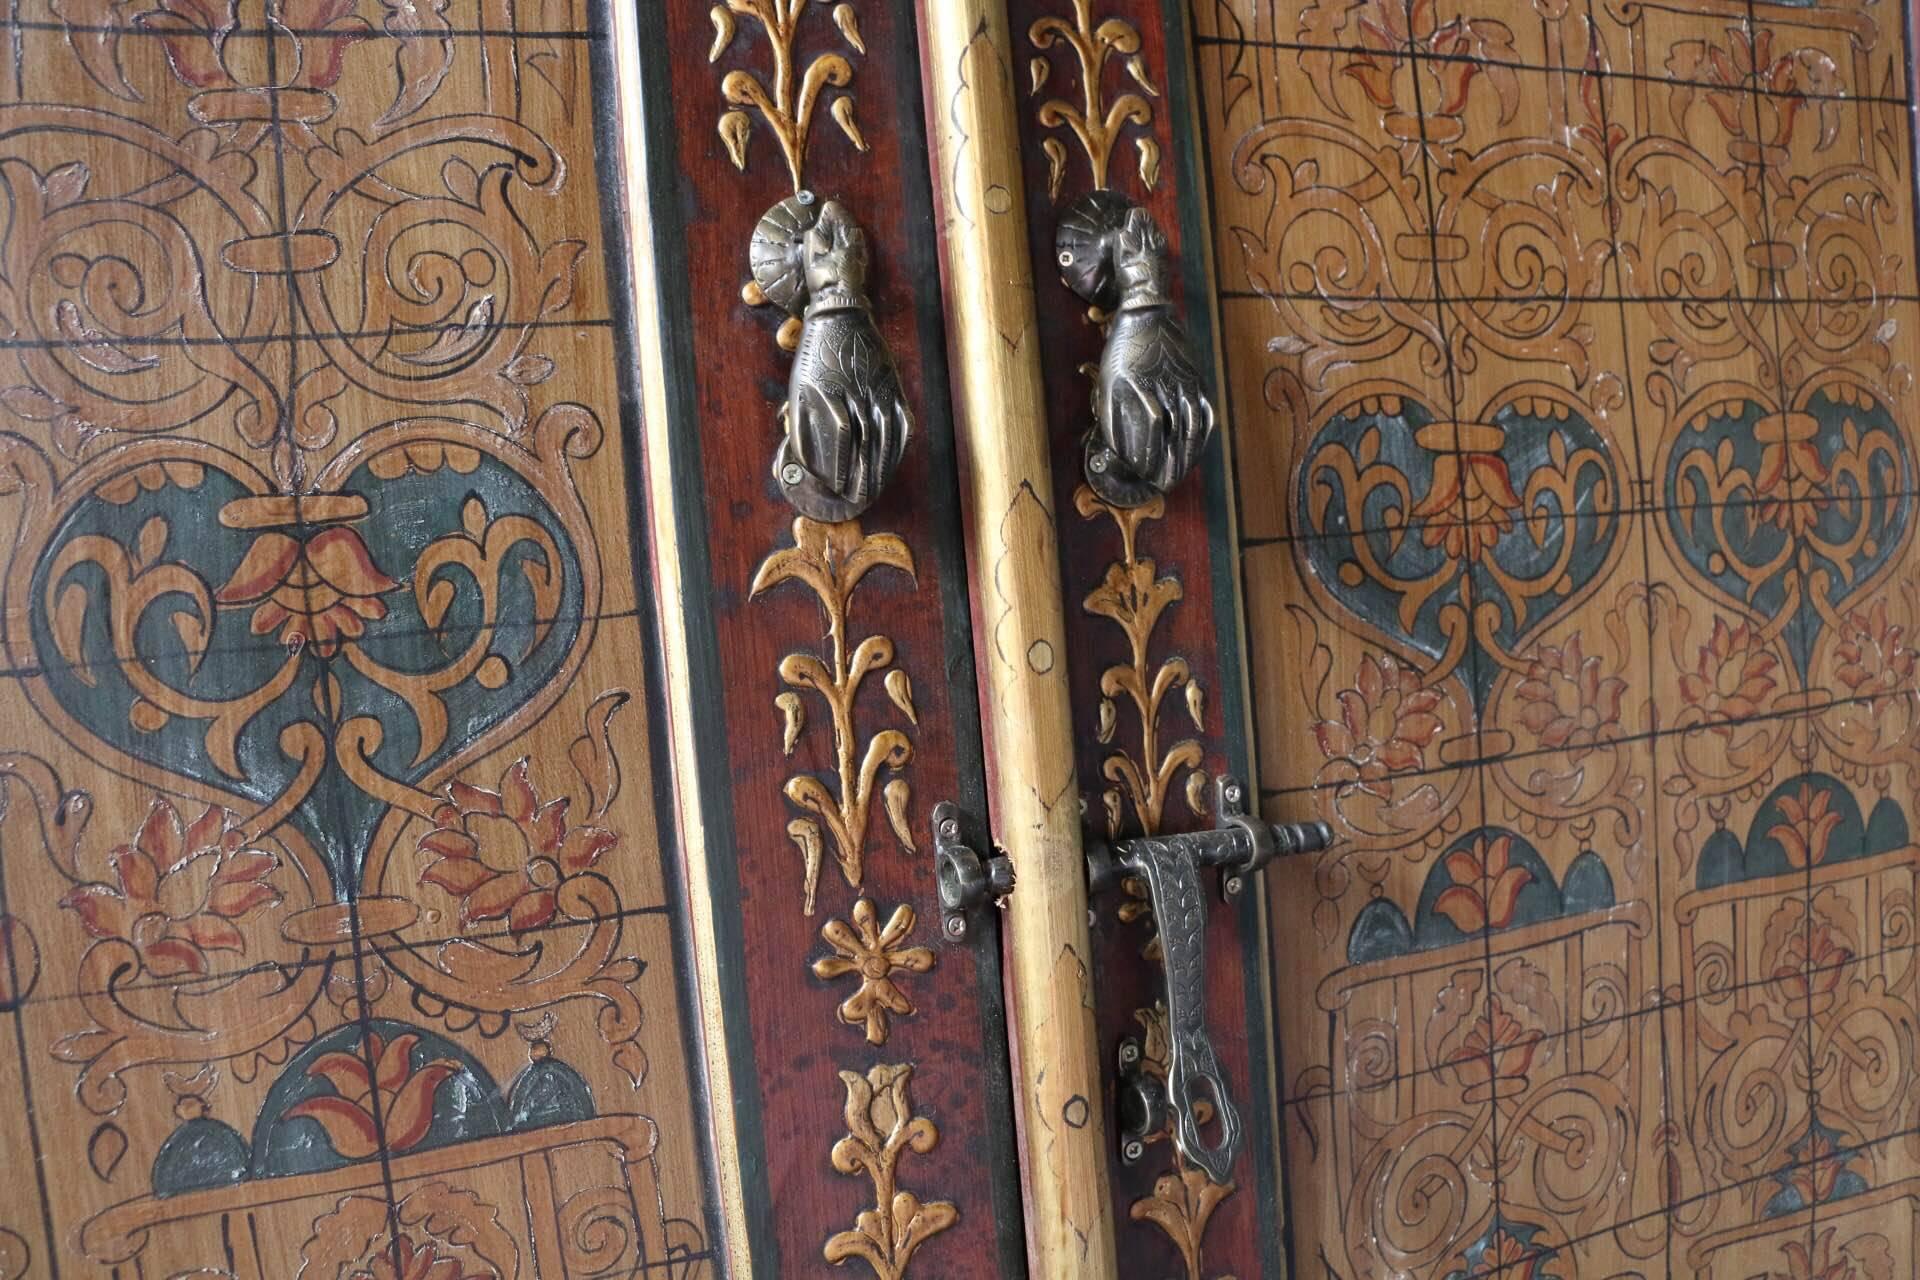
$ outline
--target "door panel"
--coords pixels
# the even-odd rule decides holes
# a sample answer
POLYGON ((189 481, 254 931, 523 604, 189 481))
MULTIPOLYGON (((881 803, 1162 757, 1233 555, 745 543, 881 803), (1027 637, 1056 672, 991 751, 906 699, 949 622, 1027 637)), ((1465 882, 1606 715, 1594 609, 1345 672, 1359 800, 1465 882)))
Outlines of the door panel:
POLYGON ((985 917, 962 944, 942 942, 929 813, 943 799, 982 813, 979 734, 918 57, 911 17, 902 6, 735 3, 717 19, 712 4, 672 0, 650 12, 639 33, 654 318, 667 358, 658 369, 650 457, 672 462, 654 474, 689 578, 682 608, 691 751, 701 766, 705 898, 712 904, 734 1113, 752 1156, 738 1170, 756 1275, 810 1274, 836 1263, 892 1280, 911 1275, 998 1276, 1023 1270, 1018 1164, 1009 1113, 997 928, 985 917), (797 321, 747 291, 750 244, 762 214, 803 187, 842 203, 865 230, 872 314, 899 370, 914 429, 902 467, 864 517, 832 525, 799 518, 780 496, 773 467, 797 321))
POLYGON ((1328 820, 1341 843, 1265 876, 1293 1265, 1344 1275, 1801 1275, 1844 1264, 1901 1275, 1912 1268, 1914 968, 1906 921, 1913 890, 1914 667, 1904 641, 1914 610, 1914 206, 1905 15, 1854 5, 1314 5, 1237 2, 1192 6, 1239 552, 1262 804, 1269 818, 1328 820))
POLYGON ((828 86, 806 172, 863 213, 875 258, 875 307, 919 424, 906 474, 860 527, 796 523, 768 475, 787 366, 770 317, 740 300, 754 222, 792 187, 769 119, 746 118, 747 175, 728 163, 723 76, 771 67, 768 35, 747 20, 711 66, 708 6, 671 5, 643 47, 632 7, 562 1, 391 7, 283 2, 257 6, 27 4, 13 13, 0 69, 0 184, 6 187, 0 523, 7 531, 0 688, 1 1141, 17 1183, 0 1212, 0 1275, 453 1277, 795 1274, 840 1262, 881 1275, 1017 1273, 1019 1221, 991 928, 963 947, 939 944, 926 813, 978 775, 965 610, 950 488, 938 312, 913 258, 929 220, 911 30, 888 16, 809 10, 793 44, 809 65, 832 49, 858 87, 828 86))
MULTIPOLYGON (((1185 17, 1179 6, 1121 0, 1009 0, 1014 65, 1021 68, 1021 149, 1053 447, 1054 507, 1062 560, 1080 785, 1089 831, 1103 839, 1202 830, 1215 824, 1213 779, 1248 774, 1246 711, 1236 647, 1236 574, 1224 527, 1208 517, 1230 501, 1226 469, 1215 453, 1161 501, 1129 510, 1102 501, 1087 482, 1084 454, 1091 366, 1100 360, 1105 330, 1061 279, 1054 236, 1064 213, 1091 190, 1113 191, 1149 210, 1167 237, 1175 301, 1202 361, 1213 358, 1203 154, 1193 141, 1197 121, 1185 17)), ((1108 1152, 1123 1275, 1274 1275, 1281 1269, 1283 1219, 1266 1025, 1265 956, 1258 902, 1228 906, 1214 900, 1207 919, 1207 1026, 1251 1142, 1229 1186, 1216 1186, 1157 1130, 1137 1160, 1124 1162, 1117 1133, 1108 1152)), ((1142 1048, 1149 1072, 1166 1072, 1166 1004, 1156 922, 1137 882, 1128 882, 1115 897, 1093 902, 1095 974, 1102 1059, 1111 1074, 1129 1040, 1142 1048)))

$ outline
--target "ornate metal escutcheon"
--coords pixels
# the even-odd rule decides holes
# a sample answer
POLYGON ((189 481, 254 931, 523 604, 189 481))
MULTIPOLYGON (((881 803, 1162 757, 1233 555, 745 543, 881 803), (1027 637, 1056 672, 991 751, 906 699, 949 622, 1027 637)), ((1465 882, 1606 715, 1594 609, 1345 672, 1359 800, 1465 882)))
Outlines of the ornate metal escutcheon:
POLYGON ((1098 894, 1130 875, 1145 883, 1159 931, 1165 976, 1169 1059, 1164 1086, 1140 1068, 1137 1046, 1130 1059, 1123 1048, 1120 1129, 1123 1157, 1137 1160, 1143 1136, 1162 1127, 1170 1115, 1172 1136, 1182 1156, 1218 1183, 1227 1182, 1244 1137, 1239 1114, 1231 1100, 1205 1021, 1205 900, 1199 877, 1203 867, 1220 870, 1222 895, 1232 901, 1244 891, 1248 876, 1278 857, 1320 851, 1332 842, 1332 830, 1325 823, 1271 824, 1247 815, 1244 787, 1235 779, 1221 778, 1217 784, 1218 827, 1211 831, 1127 839, 1105 844, 1089 833, 1087 854, 1091 892, 1098 894), (1202 1135, 1201 1103, 1209 1104, 1219 1137, 1209 1145, 1202 1135))
POLYGON ((1212 436, 1216 414, 1190 350, 1189 339, 1175 314, 1169 286, 1171 263, 1166 236, 1149 211, 1110 191, 1096 190, 1076 201, 1061 218, 1056 234, 1056 255, 1065 283, 1084 301, 1108 314, 1106 339, 1093 387, 1093 429, 1086 440, 1086 479, 1101 498, 1117 506, 1134 508, 1168 492, 1189 472, 1212 436))
POLYGON ((830 523, 856 518, 872 504, 897 470, 913 426, 894 360, 874 320, 866 289, 869 260, 864 232, 842 203, 802 190, 769 209, 755 229, 750 248, 751 273, 763 296, 801 322, 786 398, 780 410, 784 436, 773 463, 774 479, 788 502, 804 516, 830 523))

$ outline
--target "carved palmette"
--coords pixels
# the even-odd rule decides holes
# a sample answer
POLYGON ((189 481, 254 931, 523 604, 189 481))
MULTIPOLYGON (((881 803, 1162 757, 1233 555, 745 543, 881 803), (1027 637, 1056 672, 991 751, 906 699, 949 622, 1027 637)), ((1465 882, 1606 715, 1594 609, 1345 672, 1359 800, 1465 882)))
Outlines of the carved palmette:
POLYGON ((786 398, 780 410, 784 433, 772 470, 784 497, 804 516, 830 522, 855 518, 869 507, 897 470, 913 425, 896 366, 874 319, 865 289, 869 259, 864 232, 842 204, 802 191, 771 209, 756 229, 751 258, 755 279, 765 297, 800 318, 801 326, 786 398))
POLYGON ((1212 436, 1216 416, 1167 287, 1171 259, 1165 235, 1150 213, 1112 192, 1096 191, 1078 201, 1062 217, 1056 237, 1057 258, 1066 283, 1085 301, 1111 314, 1093 394, 1094 428, 1087 441, 1087 481, 1104 500, 1121 507, 1136 507, 1166 493, 1190 471, 1212 436))

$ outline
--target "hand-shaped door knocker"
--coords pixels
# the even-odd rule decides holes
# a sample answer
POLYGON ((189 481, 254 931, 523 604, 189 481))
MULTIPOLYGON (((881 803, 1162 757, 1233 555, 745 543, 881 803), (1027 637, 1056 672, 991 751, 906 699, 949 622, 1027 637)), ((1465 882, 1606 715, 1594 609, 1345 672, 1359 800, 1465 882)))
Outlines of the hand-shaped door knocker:
POLYGON ((1111 315, 1093 392, 1094 428, 1087 440, 1085 466, 1088 483, 1102 499, 1118 507, 1135 507, 1167 492, 1189 472, 1211 437, 1216 418, 1183 329, 1175 316, 1169 290, 1170 256, 1165 234, 1149 212, 1111 191, 1093 191, 1073 204, 1062 217, 1056 232, 1056 255, 1066 284, 1082 299, 1111 315))
POLYGON ((841 203, 802 191, 769 209, 752 234, 750 270, 764 297, 802 321, 786 399, 779 412, 785 433, 772 465, 776 482, 791 506, 809 518, 831 522, 855 518, 873 503, 899 466, 912 426, 895 363, 874 321, 865 286, 869 262, 864 232, 841 203))

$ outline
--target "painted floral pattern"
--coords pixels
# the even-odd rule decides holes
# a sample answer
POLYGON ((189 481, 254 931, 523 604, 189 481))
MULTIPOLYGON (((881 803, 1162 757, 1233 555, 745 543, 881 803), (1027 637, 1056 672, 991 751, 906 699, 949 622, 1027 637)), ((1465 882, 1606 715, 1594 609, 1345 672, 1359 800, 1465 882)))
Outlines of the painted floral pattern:
POLYGON ((1695 669, 1680 676, 1680 693, 1685 702, 1706 714, 1714 723, 1712 727, 1723 736, 1730 736, 1736 724, 1758 712, 1779 683, 1774 674, 1779 660, 1764 646, 1754 626, 1743 622, 1730 627, 1723 618, 1715 617, 1709 642, 1699 648, 1695 669))
POLYGON ((433 828, 419 839, 419 849, 435 858, 421 875, 421 881, 439 886, 459 899, 461 925, 470 929, 487 921, 503 921, 515 937, 550 923, 563 912, 561 893, 568 880, 589 873, 619 841, 616 832, 597 826, 568 824, 569 797, 562 796, 543 803, 531 783, 528 760, 522 758, 506 768, 495 790, 455 781, 448 785, 446 801, 436 809, 433 828))
POLYGON ((349 1160, 366 1159, 384 1149, 397 1154, 418 1146, 432 1127, 435 1096, 442 1085, 462 1069, 457 1061, 442 1058, 415 1065, 411 1056, 420 1036, 408 1032, 385 1040, 370 1031, 356 1050, 323 1053, 308 1066, 307 1076, 324 1081, 333 1091, 306 1099, 286 1111, 287 1118, 310 1118, 322 1128, 336 1153, 349 1160))
POLYGON ((1425 684, 1416 669, 1391 656, 1369 654, 1360 661, 1352 686, 1338 694, 1339 718, 1322 720, 1314 725, 1315 742, 1328 760, 1343 763, 1352 773, 1345 786, 1388 800, 1394 798, 1394 775, 1420 771, 1427 764, 1426 751, 1444 730, 1443 722, 1437 713, 1443 695, 1425 684))
POLYGON ((167 977, 208 973, 213 953, 245 954, 248 945, 238 922, 281 901, 281 893, 271 878, 280 863, 275 855, 251 845, 245 832, 233 825, 233 814, 212 806, 187 823, 169 799, 156 799, 132 843, 115 846, 106 858, 114 880, 80 885, 62 897, 62 905, 76 912, 87 934, 97 939, 120 939, 134 946, 150 973, 167 977))
POLYGON ((1444 865, 1453 883, 1434 900, 1434 912, 1448 919, 1465 934, 1489 928, 1502 928, 1511 923, 1521 891, 1533 880, 1532 870, 1511 860, 1513 836, 1503 834, 1480 837, 1469 847, 1447 854, 1444 865))
POLYGON ((303 539, 277 530, 264 531, 253 541, 243 560, 215 596, 220 605, 253 606, 251 629, 257 635, 275 634, 290 647, 309 645, 322 657, 334 656, 343 640, 357 639, 365 633, 366 623, 384 618, 388 610, 381 597, 400 585, 379 569, 359 532, 345 525, 330 525, 303 539))
POLYGON ((1526 676, 1515 691, 1520 703, 1520 720, 1544 747, 1567 750, 1569 758, 1576 763, 1617 734, 1627 683, 1621 676, 1603 674, 1603 659, 1583 653, 1581 638, 1576 635, 1562 645, 1538 647, 1529 661, 1526 676))

